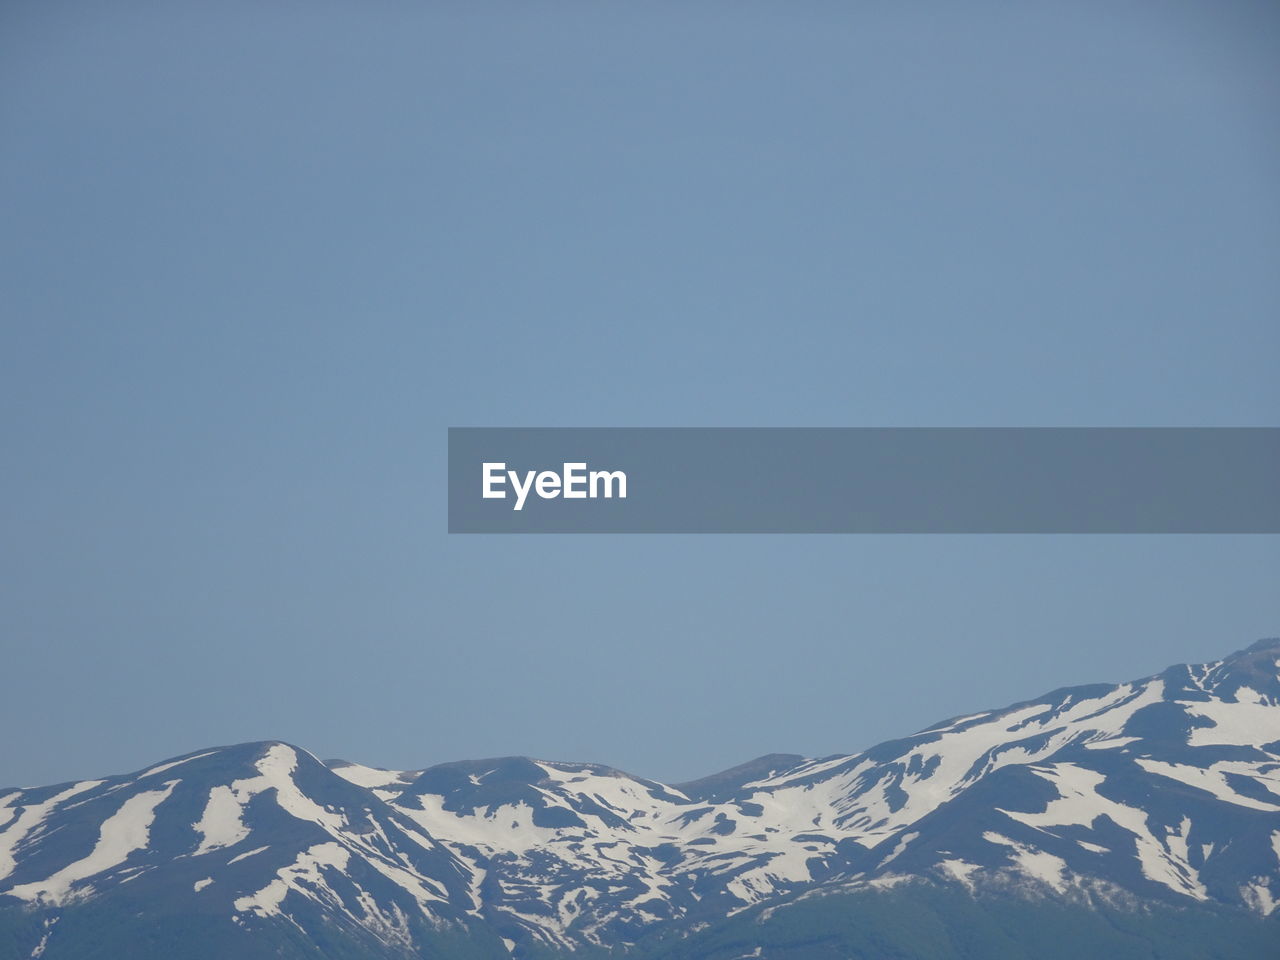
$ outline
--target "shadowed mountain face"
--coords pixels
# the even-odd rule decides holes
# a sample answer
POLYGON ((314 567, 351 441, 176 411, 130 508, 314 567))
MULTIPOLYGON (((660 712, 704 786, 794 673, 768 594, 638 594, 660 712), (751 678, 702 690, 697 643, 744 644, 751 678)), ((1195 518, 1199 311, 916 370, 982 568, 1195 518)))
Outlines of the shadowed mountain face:
MULTIPOLYGON (((1212 665, 1178 666, 1138 682, 1064 689, 1008 708, 960 717, 859 754, 816 759, 773 754, 696 782, 672 787, 592 764, 509 758, 451 763, 413 772, 385 771, 340 761, 325 764, 296 747, 274 741, 199 751, 124 777, 0 792, 0 957, 520 957, 629 946, 631 956, 675 950, 671 944, 734 924, 727 949, 767 956, 820 956, 783 947, 787 920, 819 910, 828 925, 863 933, 894 908, 865 909, 868 897, 927 897, 930 911, 1036 910, 1076 917, 1067 927, 1118 931, 1116 916, 1148 918, 1137 937, 1153 942, 1174 926, 1151 917, 1205 918, 1197 931, 1239 930, 1242 945, 1280 928, 1280 643, 1267 640, 1212 665)), ((918 956, 969 956, 954 945, 917 949, 918 956)))

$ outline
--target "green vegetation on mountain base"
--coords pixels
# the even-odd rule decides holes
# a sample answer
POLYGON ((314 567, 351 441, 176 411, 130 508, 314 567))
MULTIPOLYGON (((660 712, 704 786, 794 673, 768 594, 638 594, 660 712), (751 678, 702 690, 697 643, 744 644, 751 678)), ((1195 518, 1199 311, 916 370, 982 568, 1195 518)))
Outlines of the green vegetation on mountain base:
MULTIPOLYGON (((1093 957, 1109 960, 1280 960, 1280 916, 1267 919, 1231 907, 1147 903, 1131 908, 1074 904, 1057 899, 1009 895, 972 896, 952 885, 916 882, 881 890, 864 890, 803 897, 689 928, 682 924, 665 924, 631 948, 585 948, 573 952, 528 945, 516 953, 520 960, 963 960, 1078 960, 1093 957)), ((224 915, 201 913, 157 915, 142 904, 113 899, 68 906, 51 914, 58 920, 46 927, 46 915, 18 906, 0 909, 0 960, 30 958, 46 932, 50 933, 41 960, 305 960, 505 960, 509 955, 496 934, 482 924, 416 928, 414 948, 371 936, 368 930, 325 921, 304 933, 285 919, 254 923, 246 930, 224 915)))
POLYGON ((346 928, 330 921, 304 933, 284 918, 255 923, 252 929, 241 928, 228 917, 205 913, 174 914, 158 916, 122 909, 120 902, 76 904, 56 912, 57 922, 46 928, 43 916, 19 906, 0 910, 0 960, 17 960, 30 957, 46 931, 50 934, 40 960, 236 960, 418 960, 431 957, 450 960, 507 960, 509 955, 498 938, 486 929, 451 926, 414 932, 421 951, 376 940, 364 930, 346 928))
POLYGON ((1104 906, 1089 908, 1056 900, 990 896, 975 898, 955 887, 916 883, 885 890, 808 897, 771 910, 756 909, 716 923, 686 938, 649 944, 641 954, 645 960, 735 960, 749 955, 765 960, 1079 960, 1090 956, 1110 960, 1280 960, 1280 918, 1265 919, 1234 909, 1203 906, 1178 907, 1153 903, 1133 910, 1104 906))

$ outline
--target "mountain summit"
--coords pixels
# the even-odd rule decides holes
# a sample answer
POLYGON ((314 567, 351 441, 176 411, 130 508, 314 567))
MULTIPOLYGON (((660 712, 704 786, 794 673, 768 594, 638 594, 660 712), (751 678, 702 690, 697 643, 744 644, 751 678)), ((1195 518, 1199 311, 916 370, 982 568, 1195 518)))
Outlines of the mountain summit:
POLYGON ((1175 666, 1145 680, 1068 688, 1002 709, 957 717, 858 754, 811 759, 777 753, 693 783, 666 785, 598 765, 513 757, 443 764, 420 771, 386 771, 344 761, 322 762, 300 748, 273 741, 202 750, 123 776, 32 789, 0 790, 0 958, 543 957, 616 951, 635 957, 856 956, 895 949, 900 957, 1077 956, 1084 938, 1112 956, 1192 956, 1207 938, 1219 957, 1256 956, 1260 943, 1280 947, 1280 642, 1265 640, 1212 664, 1175 666), (1067 934, 1039 942, 1058 923, 1067 934))

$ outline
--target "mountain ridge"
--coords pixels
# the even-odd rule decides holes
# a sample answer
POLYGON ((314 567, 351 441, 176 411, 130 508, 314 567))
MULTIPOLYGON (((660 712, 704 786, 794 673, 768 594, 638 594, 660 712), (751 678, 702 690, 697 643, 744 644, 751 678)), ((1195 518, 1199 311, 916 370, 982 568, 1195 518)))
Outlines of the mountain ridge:
POLYGON ((347 761, 325 761, 285 741, 266 740, 194 751, 124 775, 34 788, 0 788, 0 932, 15 938, 15 956, 84 956, 76 925, 108 926, 116 943, 137 936, 110 906, 124 904, 161 925, 196 916, 241 956, 259 941, 305 956, 426 957, 447 942, 453 955, 536 957, 597 951, 637 952, 744 918, 766 930, 815 896, 922 898, 920 884, 963 893, 978 902, 1042 902, 1079 910, 1187 909, 1204 913, 1206 928, 1237 915, 1241 924, 1280 924, 1280 640, 1268 638, 1209 664, 1175 665, 1137 681, 1070 686, 1002 708, 961 715, 857 753, 815 758, 772 753, 694 781, 668 785, 601 764, 511 757, 446 762, 414 771, 385 770, 347 761))

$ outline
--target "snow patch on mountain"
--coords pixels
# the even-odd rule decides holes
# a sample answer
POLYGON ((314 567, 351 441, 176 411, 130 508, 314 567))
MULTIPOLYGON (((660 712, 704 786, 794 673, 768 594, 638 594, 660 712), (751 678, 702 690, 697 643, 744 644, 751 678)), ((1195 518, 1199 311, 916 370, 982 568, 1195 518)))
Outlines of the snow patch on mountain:
POLYGON ((1244 761, 1220 761, 1203 768, 1187 764, 1174 763, 1139 757, 1134 761, 1145 770, 1203 791, 1225 802, 1256 810, 1280 812, 1280 765, 1274 762, 1261 764, 1244 761), (1276 796, 1278 802, 1274 803, 1243 795, 1234 790, 1226 778, 1231 775, 1252 780, 1264 790, 1276 796))
POLYGON ((170 770, 178 766, 197 760, 214 755, 217 751, 208 751, 164 763, 150 768, 138 775, 137 780, 145 779, 170 770))
MULTIPOLYGON (((24 900, 38 900, 56 905, 65 901, 71 896, 73 887, 85 879, 93 877, 125 862, 130 854, 147 846, 150 827, 155 818, 157 806, 166 799, 180 780, 166 782, 162 789, 137 793, 125 801, 117 812, 102 822, 98 841, 89 855, 69 864, 42 881, 24 884, 10 888, 8 894, 24 900)), ((79 895, 87 895, 92 890, 81 890, 79 895)))
POLYGON ((1193 716, 1209 721, 1210 726, 1199 726, 1192 730, 1189 742, 1191 746, 1224 745, 1249 745, 1260 747, 1269 742, 1273 742, 1280 727, 1280 704, 1249 687, 1243 686, 1236 691, 1235 702, 1225 700, 1193 701, 1185 703, 1185 710, 1193 716))
POLYGON ((255 893, 236 899, 233 905, 237 911, 252 912, 264 917, 281 915, 281 905, 291 891, 344 913, 348 913, 340 897, 331 887, 326 876, 326 869, 342 872, 347 867, 351 853, 338 842, 325 842, 311 847, 301 853, 292 864, 277 870, 275 879, 255 893))
POLYGON ((10 816, 0 835, 0 881, 9 876, 16 865, 15 852, 20 844, 41 825, 52 811, 72 797, 101 785, 101 779, 77 783, 42 802, 31 804, 19 804, 24 792, 16 791, 5 796, 0 812, 9 812, 10 816))

